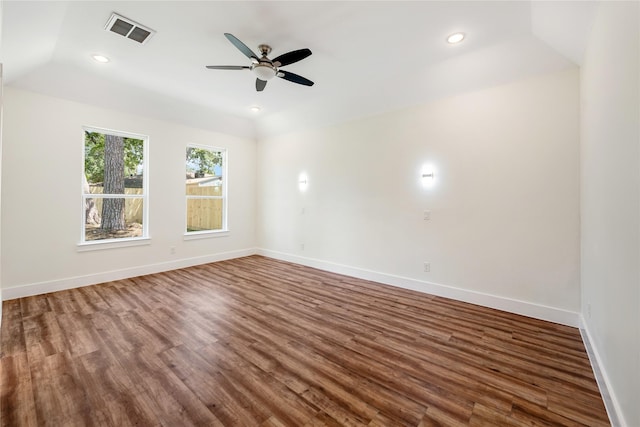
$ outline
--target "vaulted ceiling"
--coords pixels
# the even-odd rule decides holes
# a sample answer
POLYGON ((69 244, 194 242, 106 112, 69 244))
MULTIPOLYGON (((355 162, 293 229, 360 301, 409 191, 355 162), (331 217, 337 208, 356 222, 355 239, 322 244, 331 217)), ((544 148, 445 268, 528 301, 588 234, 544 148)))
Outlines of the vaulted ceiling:
POLYGON ((527 76, 570 68, 580 64, 595 2, 386 1, 311 2, 125 1, 4 1, 0 60, 3 64, 5 85, 248 137, 262 137, 284 132, 330 124, 426 102, 433 99, 513 81, 527 76), (256 92, 252 71, 207 70, 204 65, 249 65, 249 60, 222 35, 232 33, 257 53, 259 44, 266 43, 274 49, 270 57, 301 48, 310 48, 314 55, 284 68, 316 82, 311 88, 278 79, 270 80, 264 92, 256 92), (143 46, 105 30, 105 25, 113 11, 157 31, 143 46), (467 38, 457 46, 446 43, 447 34, 463 31, 467 38), (92 58, 93 53, 108 56, 111 62, 99 65, 92 58), (250 106, 260 106, 259 113, 250 111, 250 106))

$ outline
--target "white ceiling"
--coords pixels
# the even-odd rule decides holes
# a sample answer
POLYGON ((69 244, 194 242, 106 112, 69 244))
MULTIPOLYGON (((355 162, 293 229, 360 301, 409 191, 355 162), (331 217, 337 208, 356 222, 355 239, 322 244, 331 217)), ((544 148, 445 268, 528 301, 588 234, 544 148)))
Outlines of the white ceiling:
POLYGON ((408 106, 470 90, 475 90, 541 73, 557 71, 580 64, 594 9, 593 2, 531 2, 375 1, 323 2, 111 1, 3 1, 1 57, 6 85, 248 137, 262 137, 303 128, 322 126, 408 106), (222 35, 229 31, 256 52, 258 44, 267 43, 273 47, 271 58, 292 50, 308 47, 314 55, 283 68, 315 81, 314 87, 301 86, 278 78, 269 82, 264 92, 255 92, 255 76, 249 71, 206 70, 204 65, 249 65, 249 60, 222 35), (157 31, 144 46, 104 30, 105 23, 114 11, 157 31), (463 31, 468 36, 460 45, 449 45, 444 41, 448 33, 463 31), (90 57, 97 52, 112 59, 108 64, 96 64, 90 57), (256 114, 248 108, 258 104, 263 110, 256 114))

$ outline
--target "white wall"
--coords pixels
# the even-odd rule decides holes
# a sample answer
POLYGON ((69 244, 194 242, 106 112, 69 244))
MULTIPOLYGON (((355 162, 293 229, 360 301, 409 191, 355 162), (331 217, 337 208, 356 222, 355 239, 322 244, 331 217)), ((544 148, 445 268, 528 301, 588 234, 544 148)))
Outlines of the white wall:
MULTIPOLYGON (((2 116, 3 94, 4 81, 3 80, 3 69, 2 58, 0 54, 0 224, 1 222, 1 186, 2 164, 2 137, 3 133, 2 116)), ((1 226, 0 229, 0 329, 2 324, 2 305, 2 289, 1 274, 2 270, 1 253, 1 226)), ((2 46, 2 38, 3 16, 3 10, 4 4, 3 0, 0 0, 0 46, 2 46)))
MULTIPOLYGON (((575 69, 467 94, 326 129, 296 133, 260 141, 258 148, 258 243, 266 254, 322 267, 339 265, 382 274, 370 277, 490 305, 496 303, 483 298, 488 294, 508 303, 500 308, 514 309, 509 300, 525 301, 531 306, 574 314, 565 323, 575 323, 580 302, 579 277, 579 74, 575 69), (421 166, 432 162, 436 171, 436 183, 432 189, 421 188, 421 166), (298 175, 304 171, 309 177, 308 191, 301 193, 298 188, 298 175), (431 273, 422 272, 424 261, 431 262, 431 273), (431 210, 431 221, 422 221, 424 210, 431 210)), ((546 317, 544 313, 523 310, 528 313, 546 317)))
POLYGON ((255 189, 256 149, 254 141, 105 109, 6 87, 4 97, 4 121, 2 185, 2 284, 6 299, 30 293, 44 292, 74 285, 80 285, 203 262, 251 252, 255 246, 255 189), (149 183, 150 225, 151 245, 86 252, 78 252, 76 246, 80 238, 83 125, 87 125, 148 135, 150 139, 149 183), (229 235, 225 237, 183 241, 185 222, 184 175, 185 145, 190 143, 228 148, 229 178, 229 235), (170 254, 170 247, 176 247, 176 255, 170 254))
POLYGON ((622 425, 640 426, 640 140, 640 131, 639 6, 638 2, 603 2, 597 13, 581 74, 582 120, 581 178, 582 252, 582 309, 586 327, 600 359, 622 425))

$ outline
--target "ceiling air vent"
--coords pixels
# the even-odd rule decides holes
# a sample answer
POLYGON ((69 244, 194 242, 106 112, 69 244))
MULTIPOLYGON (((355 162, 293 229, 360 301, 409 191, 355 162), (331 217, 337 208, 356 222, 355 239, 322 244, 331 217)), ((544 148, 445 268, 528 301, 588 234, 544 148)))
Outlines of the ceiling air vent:
POLYGON ((129 19, 115 13, 113 13, 105 25, 105 29, 112 32, 135 41, 139 43, 143 44, 156 32, 129 19))

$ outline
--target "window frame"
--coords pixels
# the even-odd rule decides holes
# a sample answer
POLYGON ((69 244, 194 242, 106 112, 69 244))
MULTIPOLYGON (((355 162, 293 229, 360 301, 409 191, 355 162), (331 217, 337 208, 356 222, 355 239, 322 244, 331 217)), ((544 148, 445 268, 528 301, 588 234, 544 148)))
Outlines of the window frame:
POLYGON ((196 148, 221 153, 222 161, 221 171, 222 175, 222 196, 196 196, 186 194, 186 186, 183 187, 185 199, 184 212, 184 232, 183 236, 184 240, 188 240, 215 237, 225 236, 229 234, 227 213, 228 211, 228 151, 226 148, 193 143, 187 143, 184 148, 185 162, 185 174, 186 172, 186 153, 188 148, 196 148), (191 199, 209 199, 222 201, 222 225, 220 230, 211 230, 187 231, 188 211, 188 201, 191 199))
POLYGON ((80 205, 81 221, 80 240, 77 245, 78 251, 98 250, 122 247, 134 246, 150 244, 149 223, 149 136, 147 135, 92 126, 82 126, 82 154, 80 188, 80 205), (87 195, 84 191, 86 145, 85 136, 85 132, 92 132, 142 140, 143 142, 143 159, 142 163, 143 167, 142 175, 143 179, 142 194, 101 194, 97 195, 91 194, 87 195), (142 235, 138 237, 115 238, 85 241, 86 235, 85 200, 88 198, 95 198, 142 199, 142 235))

